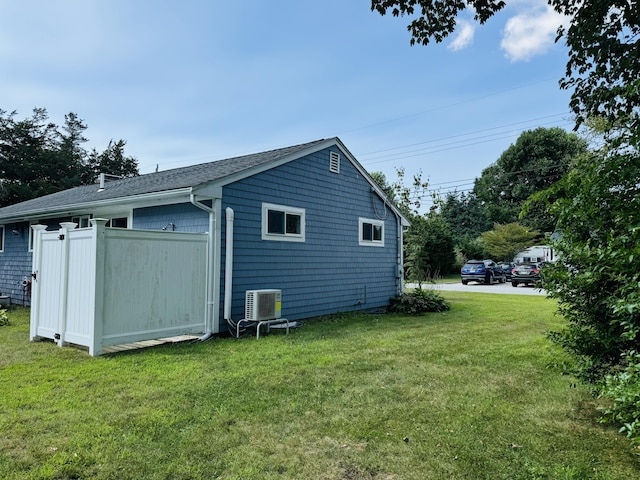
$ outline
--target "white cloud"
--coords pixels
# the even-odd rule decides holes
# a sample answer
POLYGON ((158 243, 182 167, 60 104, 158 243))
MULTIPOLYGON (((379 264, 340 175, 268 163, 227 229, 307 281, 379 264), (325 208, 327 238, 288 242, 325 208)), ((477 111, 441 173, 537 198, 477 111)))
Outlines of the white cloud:
POLYGON ((463 49, 467 47, 472 43, 474 35, 475 30, 475 26, 471 22, 464 20, 458 20, 457 25, 457 34, 453 41, 449 44, 448 48, 451 50, 456 51, 463 49))
POLYGON ((528 60, 537 55, 543 54, 553 46, 557 30, 559 26, 568 22, 568 18, 557 13, 550 6, 546 5, 544 7, 532 9, 511 18, 506 23, 501 44, 501 48, 505 51, 507 57, 513 61, 528 60))

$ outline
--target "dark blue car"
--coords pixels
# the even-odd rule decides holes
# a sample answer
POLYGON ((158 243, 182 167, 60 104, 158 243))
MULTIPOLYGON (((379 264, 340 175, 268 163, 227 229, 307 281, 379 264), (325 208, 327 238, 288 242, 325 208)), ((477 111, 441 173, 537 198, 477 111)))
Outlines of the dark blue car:
POLYGON ((491 284, 497 281, 500 283, 506 283, 506 276, 504 272, 493 260, 488 259, 486 260, 468 260, 461 269, 461 281, 465 286, 470 281, 474 281, 480 283, 491 284))
POLYGON ((515 268, 516 264, 514 263, 502 262, 498 262, 497 265, 504 273, 508 282, 511 278, 512 274, 512 270, 515 268))

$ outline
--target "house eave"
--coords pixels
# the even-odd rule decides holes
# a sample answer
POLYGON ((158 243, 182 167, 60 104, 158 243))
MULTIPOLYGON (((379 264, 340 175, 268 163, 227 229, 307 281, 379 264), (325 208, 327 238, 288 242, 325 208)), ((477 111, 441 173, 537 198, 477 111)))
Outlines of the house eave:
POLYGON ((37 209, 22 211, 18 213, 0 217, 0 224, 28 221, 56 217, 68 216, 81 211, 88 211, 109 208, 125 208, 129 206, 135 207, 156 205, 168 202, 173 202, 182 197, 188 202, 192 191, 192 187, 188 187, 177 189, 115 198, 103 200, 77 203, 43 209, 37 209))

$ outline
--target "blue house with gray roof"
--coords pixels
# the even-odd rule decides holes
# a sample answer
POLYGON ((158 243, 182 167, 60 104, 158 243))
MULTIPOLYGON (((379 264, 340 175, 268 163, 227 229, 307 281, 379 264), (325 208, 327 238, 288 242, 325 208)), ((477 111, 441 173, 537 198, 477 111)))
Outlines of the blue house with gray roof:
POLYGON ((32 274, 33 224, 46 225, 48 230, 57 230, 62 222, 74 222, 81 228, 88 227, 91 218, 108 218, 107 227, 163 231, 208 233, 211 260, 208 275, 211 292, 213 333, 226 330, 225 313, 236 320, 244 317, 245 291, 276 288, 282 291, 282 315, 294 320, 338 312, 387 306, 390 298, 402 292, 402 237, 408 222, 337 137, 249 155, 74 188, 6 207, 0 209, 0 291, 14 302, 29 304, 29 284, 32 274), (232 283, 225 283, 227 248, 232 254, 232 283), (227 245, 227 217, 233 215, 233 245, 227 245), (229 299, 230 314, 223 310, 224 299, 229 299), (225 292, 225 285, 232 285, 229 292, 225 292))

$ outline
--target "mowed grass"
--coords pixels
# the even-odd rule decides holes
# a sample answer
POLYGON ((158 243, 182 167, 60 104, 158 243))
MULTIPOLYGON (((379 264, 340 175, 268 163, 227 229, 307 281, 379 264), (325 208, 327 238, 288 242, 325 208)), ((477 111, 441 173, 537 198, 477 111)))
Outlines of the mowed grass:
POLYGON ((84 350, 28 341, 28 309, 11 312, 12 325, 0 328, 0 479, 94 478, 101 479, 368 479, 640 479, 640 453, 616 429, 599 424, 595 403, 588 392, 556 368, 563 355, 547 342, 546 333, 562 324, 551 301, 541 297, 441 292, 453 305, 449 312, 415 317, 361 314, 340 315, 306 322, 287 337, 282 330, 260 338, 219 338, 204 343, 172 345, 91 359, 84 350))

